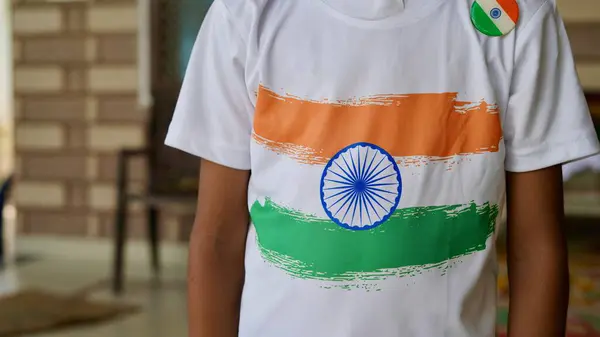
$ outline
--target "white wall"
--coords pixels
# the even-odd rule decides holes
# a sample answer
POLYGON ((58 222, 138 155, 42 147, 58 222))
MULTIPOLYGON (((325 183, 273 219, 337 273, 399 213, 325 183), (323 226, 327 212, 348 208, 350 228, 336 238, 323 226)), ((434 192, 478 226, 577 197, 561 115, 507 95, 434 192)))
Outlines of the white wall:
MULTIPOLYGON (((600 25, 600 0, 554 0, 557 4, 560 12, 564 20, 567 24, 587 24, 600 25)), ((595 92, 600 91, 600 59, 596 60, 588 60, 584 62, 580 62, 577 66, 582 86, 586 91, 595 92)), ((600 41, 588 41, 592 44, 600 44, 600 41)))
POLYGON ((596 0, 555 0, 558 6, 560 12, 564 20, 568 22, 598 22, 600 19, 600 1, 596 0))

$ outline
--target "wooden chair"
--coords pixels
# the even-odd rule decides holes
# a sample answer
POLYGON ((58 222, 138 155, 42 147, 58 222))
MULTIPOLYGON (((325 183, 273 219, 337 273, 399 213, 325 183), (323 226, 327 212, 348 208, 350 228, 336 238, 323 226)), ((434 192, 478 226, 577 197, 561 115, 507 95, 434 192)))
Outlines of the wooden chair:
POLYGON ((148 134, 148 147, 141 149, 124 149, 119 152, 117 174, 117 208, 115 213, 114 260, 113 279, 112 286, 114 294, 121 294, 124 284, 125 254, 128 227, 128 213, 131 203, 135 202, 144 204, 147 217, 148 242, 150 246, 151 266, 156 275, 160 268, 159 243, 159 211, 165 207, 175 207, 184 212, 193 212, 195 208, 197 192, 197 178, 199 167, 199 160, 180 151, 164 146, 164 141, 177 98, 177 92, 161 91, 154 94, 155 104, 151 112, 148 134), (128 190, 129 177, 128 170, 132 158, 140 156, 146 158, 149 173, 147 187, 143 193, 134 193, 128 190))
POLYGON ((154 271, 158 272, 160 267, 158 242, 159 238, 158 223, 160 210, 166 207, 175 207, 187 213, 195 210, 199 159, 162 145, 175 107, 185 68, 186 60, 206 12, 213 0, 152 0, 151 5, 151 52, 152 58, 151 73, 151 85, 154 104, 150 116, 147 147, 143 149, 124 149, 119 153, 117 183, 117 209, 115 215, 113 290, 117 294, 122 292, 124 279, 124 253, 127 236, 129 206, 131 202, 141 202, 146 206, 148 235, 151 254, 151 265, 154 271), (126 189, 129 181, 128 168, 131 158, 141 156, 147 158, 149 175, 146 193, 132 193, 126 189))

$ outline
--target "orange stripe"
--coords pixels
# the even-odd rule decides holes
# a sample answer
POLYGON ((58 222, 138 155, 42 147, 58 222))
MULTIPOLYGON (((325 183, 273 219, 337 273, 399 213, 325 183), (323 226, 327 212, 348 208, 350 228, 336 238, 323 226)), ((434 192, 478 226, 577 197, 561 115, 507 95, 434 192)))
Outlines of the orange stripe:
POLYGON ((283 96, 260 86, 254 122, 254 139, 273 151, 287 155, 303 163, 316 164, 324 164, 337 152, 348 145, 358 142, 368 142, 378 145, 395 157, 413 156, 448 157, 459 154, 468 154, 497 151, 502 134, 497 106, 483 102, 468 102, 456 101, 457 93, 394 95, 380 95, 335 102, 327 101, 323 102, 304 100, 291 96, 283 96))
POLYGON ((497 0, 498 3, 502 8, 508 15, 514 23, 517 23, 519 16, 519 8, 518 3, 514 0, 497 0))

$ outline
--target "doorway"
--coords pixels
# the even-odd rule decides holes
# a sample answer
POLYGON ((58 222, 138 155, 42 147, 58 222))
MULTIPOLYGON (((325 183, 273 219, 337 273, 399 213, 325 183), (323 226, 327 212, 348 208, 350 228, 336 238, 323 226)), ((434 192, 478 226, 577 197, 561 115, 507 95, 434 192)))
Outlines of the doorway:
POLYGON ((11 2, 2 2, 0 9, 0 181, 9 174, 13 167, 14 158, 12 133, 13 117, 12 110, 13 106, 12 73, 12 48, 11 19, 10 12, 11 2))
MULTIPOLYGON (((12 39, 12 21, 11 10, 12 2, 8 1, 3 1, 0 5, 0 193, 2 193, 2 188, 7 178, 12 175, 15 160, 14 149, 14 136, 13 127, 14 123, 13 104, 13 62, 12 39)), ((0 262, 11 262, 14 256, 16 235, 16 209, 10 200, 5 200, 0 194, 0 262)))

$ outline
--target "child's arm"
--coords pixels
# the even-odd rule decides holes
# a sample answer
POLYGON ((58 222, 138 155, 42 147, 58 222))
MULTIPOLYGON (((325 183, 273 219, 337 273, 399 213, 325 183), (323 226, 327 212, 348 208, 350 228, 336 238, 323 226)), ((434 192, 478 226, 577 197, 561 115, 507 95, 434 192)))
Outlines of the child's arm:
POLYGON ((545 0, 520 1, 522 14, 515 38, 514 60, 508 106, 503 117, 503 131, 506 154, 505 167, 507 174, 508 246, 510 301, 509 337, 556 337, 565 335, 566 313, 568 302, 568 268, 563 225, 564 212, 561 170, 561 164, 587 157, 598 153, 600 149, 598 140, 578 77, 569 41, 564 24, 557 10, 555 1, 545 0))
POLYGON ((510 291, 509 325, 508 329, 510 337, 535 337, 564 336, 569 293, 569 285, 567 255, 563 225, 563 196, 561 166, 556 166, 532 172, 507 174, 508 230, 508 260, 510 291))
POLYGON ((189 337, 234 337, 238 335, 238 320, 244 273, 244 251, 249 220, 247 194, 251 163, 250 147, 254 106, 252 100, 253 93, 246 82, 247 60, 248 50, 245 32, 237 25, 248 20, 237 17, 246 13, 237 13, 235 17, 224 1, 215 0, 205 18, 190 57, 180 95, 166 139, 166 144, 204 159, 201 165, 197 214, 190 240, 188 293, 189 307, 189 337))
POLYGON ((244 254, 249 218, 247 202, 247 192, 249 172, 227 168, 204 160, 201 165, 198 207, 190 241, 188 269, 188 316, 190 337, 236 337, 238 333, 240 299, 244 277, 244 254))

